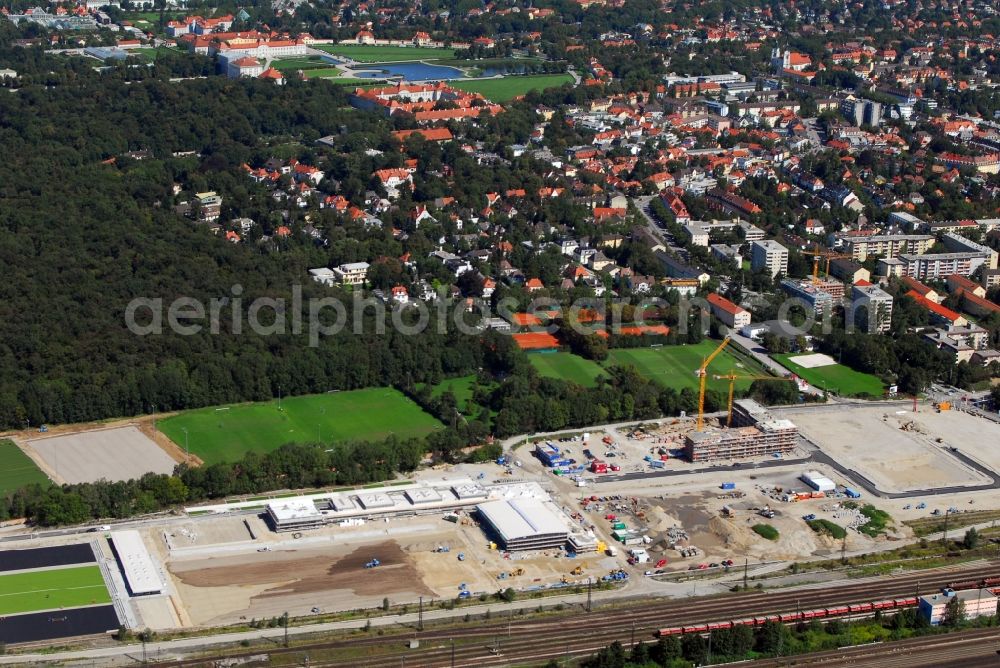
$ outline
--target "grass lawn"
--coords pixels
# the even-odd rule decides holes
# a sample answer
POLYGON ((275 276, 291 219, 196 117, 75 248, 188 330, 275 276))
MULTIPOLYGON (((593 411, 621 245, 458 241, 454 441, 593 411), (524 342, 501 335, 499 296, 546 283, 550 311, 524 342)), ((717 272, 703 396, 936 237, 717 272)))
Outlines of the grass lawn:
POLYGON ((110 603, 111 599, 98 565, 89 565, 78 567, 54 569, 11 574, 0 576, 0 615, 24 613, 43 610, 80 607, 89 605, 110 603))
POLYGON ((603 368, 595 362, 569 352, 556 352, 554 353, 533 353, 528 356, 531 363, 541 376, 570 381, 586 387, 595 386, 597 377, 604 374, 603 368))
MULTIPOLYGON (((605 365, 634 366, 642 375, 667 387, 671 387, 679 391, 685 388, 698 389, 698 379, 695 374, 705 358, 717 348, 720 342, 706 339, 700 343, 655 348, 611 349, 605 365)), ((715 380, 714 375, 721 375, 733 372, 739 375, 768 375, 758 364, 738 358, 725 349, 709 366, 706 387, 728 393, 728 380, 715 380)), ((747 390, 753 381, 749 380, 737 380, 736 385, 737 390, 747 390)))
POLYGON ((361 45, 315 45, 317 49, 336 55, 344 56, 358 62, 371 63, 412 61, 418 60, 450 59, 454 57, 454 50, 446 48, 412 47, 361 45))
POLYGON ((756 524, 751 527, 754 532, 766 539, 772 541, 776 541, 779 537, 779 531, 771 525, 760 523, 761 524, 756 524))
POLYGON ((335 68, 326 68, 324 69, 318 69, 302 70, 307 78, 323 78, 327 79, 332 83, 340 85, 353 85, 357 86, 366 85, 373 85, 372 79, 365 79, 349 77, 342 77, 339 70, 335 68))
POLYGON ((560 86, 573 80, 570 74, 545 74, 541 75, 510 76, 497 79, 469 80, 456 80, 449 83, 452 87, 470 92, 480 93, 488 99, 495 102, 503 102, 531 91, 560 86))
POLYGON ((348 440, 379 440, 393 434, 403 438, 425 435, 440 427, 440 423, 411 400, 393 388, 371 388, 362 390, 283 398, 279 412, 277 400, 193 410, 159 421, 156 426, 180 447, 185 447, 185 427, 191 452, 208 464, 239 459, 248 452, 269 452, 288 442, 334 442, 348 440))
POLYGON ((473 392, 473 386, 475 383, 475 375, 471 374, 470 375, 444 380, 433 388, 432 392, 432 396, 436 398, 443 394, 446 390, 450 389, 456 399, 459 408, 462 409, 468 401, 472 400, 473 392))
POLYGON ((884 393, 884 387, 882 381, 876 376, 856 371, 848 367, 838 364, 814 368, 803 368, 793 361, 799 355, 777 354, 772 356, 775 360, 819 389, 829 390, 844 396, 853 396, 868 395, 874 397, 882 397, 884 393))
POLYGON ((324 69, 331 69, 337 71, 334 65, 323 60, 318 56, 309 56, 307 57, 300 57, 280 59, 272 61, 271 65, 276 69, 284 73, 293 72, 297 70, 324 69))
POLYGON ((4 438, 0 443, 0 495, 10 492, 27 485, 35 483, 48 484, 49 480, 31 459, 21 451, 15 443, 4 438))
POLYGON ((182 51, 174 48, 161 46, 156 48, 146 47, 127 50, 130 55, 137 56, 149 62, 153 62, 158 55, 163 55, 169 53, 182 53, 182 51))

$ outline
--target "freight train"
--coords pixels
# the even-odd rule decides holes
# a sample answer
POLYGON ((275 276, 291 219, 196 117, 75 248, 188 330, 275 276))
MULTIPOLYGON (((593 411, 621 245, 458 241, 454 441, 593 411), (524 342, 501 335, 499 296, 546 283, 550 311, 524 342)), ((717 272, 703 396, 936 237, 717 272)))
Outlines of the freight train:
POLYGON ((705 633, 720 629, 726 629, 738 626, 760 626, 768 622, 788 623, 848 615, 872 613, 876 611, 907 608, 917 606, 918 600, 915 596, 864 603, 850 604, 801 611, 767 615, 731 620, 664 628, 659 629, 655 635, 662 636, 679 635, 693 633, 705 633))
POLYGON ((1000 587, 1000 576, 988 577, 977 580, 973 580, 948 583, 947 588, 957 591, 963 590, 984 588, 989 589, 1000 587))

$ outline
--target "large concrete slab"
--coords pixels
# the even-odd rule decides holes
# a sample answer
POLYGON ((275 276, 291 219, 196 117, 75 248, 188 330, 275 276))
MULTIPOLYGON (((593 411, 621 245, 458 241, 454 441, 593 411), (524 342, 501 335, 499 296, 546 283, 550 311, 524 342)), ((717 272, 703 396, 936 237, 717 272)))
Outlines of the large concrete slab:
MULTIPOLYGON (((939 414, 912 411, 883 406, 845 405, 841 410, 809 409, 782 411, 782 416, 791 419, 800 428, 801 432, 842 465, 860 473, 869 479, 881 490, 893 493, 937 488, 975 486, 989 483, 990 479, 950 454, 947 446, 956 446, 964 450, 967 442, 956 438, 936 418, 939 414)), ((986 422, 967 415, 968 420, 986 422)))
POLYGON ((101 480, 118 481, 138 478, 147 473, 171 473, 177 463, 153 441, 146 436, 135 426, 96 430, 30 440, 25 445, 38 456, 56 480, 72 484, 101 480))

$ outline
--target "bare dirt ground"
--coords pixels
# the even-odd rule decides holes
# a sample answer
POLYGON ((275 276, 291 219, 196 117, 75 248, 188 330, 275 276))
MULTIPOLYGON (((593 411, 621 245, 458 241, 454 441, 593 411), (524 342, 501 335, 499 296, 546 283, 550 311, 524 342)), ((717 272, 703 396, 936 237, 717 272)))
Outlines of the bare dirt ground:
POLYGON ((932 437, 942 439, 943 444, 956 447, 961 451, 996 471, 1000 471, 1000 425, 980 417, 957 411, 945 411, 938 414, 931 409, 925 409, 910 418, 932 437))
POLYGON ((137 478, 148 472, 171 473, 176 462, 134 425, 129 425, 81 432, 70 432, 39 438, 34 434, 35 438, 19 443, 24 450, 43 462, 45 472, 58 482, 73 483, 91 482, 101 479, 116 481, 137 478))
POLYGON ((313 607, 335 610, 377 606, 385 596, 410 601, 420 596, 432 597, 433 592, 424 585, 413 562, 396 541, 390 540, 343 549, 319 549, 246 554, 171 563, 169 567, 193 624, 215 623, 242 618, 276 616, 287 610, 293 614, 308 614, 313 607), (367 570, 363 565, 376 556, 383 565, 367 570))
POLYGON ((884 491, 895 492, 950 486, 966 486, 990 482, 984 476, 953 457, 945 448, 947 433, 937 428, 926 428, 930 414, 890 410, 883 407, 853 407, 842 411, 789 411, 785 415, 794 421, 805 435, 815 442, 827 453, 843 464, 863 474, 884 491))

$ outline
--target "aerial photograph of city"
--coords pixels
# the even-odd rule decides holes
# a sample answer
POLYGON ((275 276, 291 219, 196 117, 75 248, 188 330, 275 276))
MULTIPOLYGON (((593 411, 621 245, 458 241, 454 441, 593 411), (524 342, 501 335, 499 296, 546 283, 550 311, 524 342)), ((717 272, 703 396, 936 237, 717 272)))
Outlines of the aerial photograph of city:
POLYGON ((764 667, 998 668, 1000 656, 1000 3, 983 0, 0 0, 0 667, 690 668, 725 664, 764 667))

